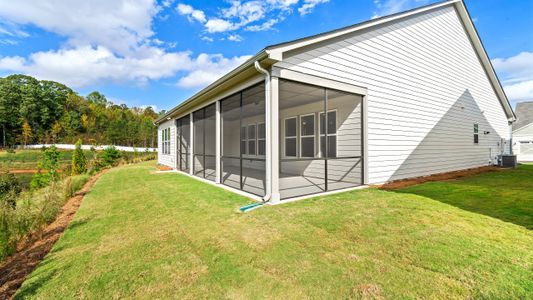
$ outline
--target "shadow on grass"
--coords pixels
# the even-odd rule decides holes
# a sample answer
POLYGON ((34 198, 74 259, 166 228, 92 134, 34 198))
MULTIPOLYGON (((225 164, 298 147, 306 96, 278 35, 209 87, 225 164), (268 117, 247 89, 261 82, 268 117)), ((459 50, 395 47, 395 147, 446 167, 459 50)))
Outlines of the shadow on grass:
POLYGON ((429 198, 472 212, 485 215, 522 226, 533 231, 533 165, 520 165, 517 169, 509 170, 504 170, 468 177, 438 182, 430 182, 417 185, 396 190, 393 192, 415 194, 429 198))

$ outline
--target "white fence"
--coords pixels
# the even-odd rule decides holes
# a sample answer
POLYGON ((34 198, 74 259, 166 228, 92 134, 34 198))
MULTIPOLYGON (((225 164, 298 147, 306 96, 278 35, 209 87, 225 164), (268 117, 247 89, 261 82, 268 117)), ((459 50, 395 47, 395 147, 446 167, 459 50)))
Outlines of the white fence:
MULTIPOLYGON (((76 145, 72 144, 37 144, 35 145, 26 145, 26 149, 40 149, 43 147, 49 147, 53 145, 54 145, 59 149, 74 150, 76 145)), ((141 152, 156 152, 158 148, 148 148, 134 147, 118 146, 114 146, 117 150, 121 151, 132 152, 136 151, 141 152)), ((112 147, 112 145, 103 145, 97 146, 87 145, 83 145, 81 146, 83 150, 90 150, 92 146, 93 147, 97 150, 102 150, 106 148, 112 147)))

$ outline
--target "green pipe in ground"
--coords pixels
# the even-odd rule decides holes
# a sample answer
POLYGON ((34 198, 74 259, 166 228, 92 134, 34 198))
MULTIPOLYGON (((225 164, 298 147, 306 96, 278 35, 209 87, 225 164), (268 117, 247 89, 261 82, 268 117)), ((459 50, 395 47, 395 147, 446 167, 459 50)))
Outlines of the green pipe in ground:
POLYGON ((254 203, 240 207, 239 210, 242 212, 246 212, 250 211, 254 209, 260 208, 265 203, 261 202, 257 202, 255 203, 254 203))

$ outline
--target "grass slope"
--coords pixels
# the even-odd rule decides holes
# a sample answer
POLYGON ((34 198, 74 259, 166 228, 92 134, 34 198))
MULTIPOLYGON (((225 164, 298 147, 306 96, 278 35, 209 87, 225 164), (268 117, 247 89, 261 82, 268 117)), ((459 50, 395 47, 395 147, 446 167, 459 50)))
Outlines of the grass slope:
MULTIPOLYGON (((533 236, 531 231, 523 227, 481 214, 470 212, 427 197, 409 193, 366 189, 259 209, 247 214, 238 213, 236 209, 250 200, 179 174, 149 174, 154 168, 152 163, 115 168, 101 178, 86 197, 74 220, 51 252, 20 289, 17 298, 57 299, 62 298, 345 298, 525 298, 533 293, 533 236)), ((512 184, 497 176, 488 181, 493 185, 512 184)), ((532 190, 520 189, 522 197, 533 201, 532 190)), ((524 174, 532 180, 533 172, 529 168, 524 174)))

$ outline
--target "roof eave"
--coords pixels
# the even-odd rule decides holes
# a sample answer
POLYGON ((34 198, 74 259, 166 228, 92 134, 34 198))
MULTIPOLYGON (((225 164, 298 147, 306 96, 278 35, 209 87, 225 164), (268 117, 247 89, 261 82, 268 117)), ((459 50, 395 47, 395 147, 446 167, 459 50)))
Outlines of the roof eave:
POLYGON ((155 120, 154 124, 158 125, 159 124, 166 120, 170 120, 174 114, 178 112, 181 108, 202 97, 202 96, 216 88, 229 79, 235 76, 251 67, 254 68, 254 62, 263 60, 267 58, 270 58, 267 50, 263 49, 255 55, 234 69, 217 80, 184 101, 167 112, 162 116, 155 120))

